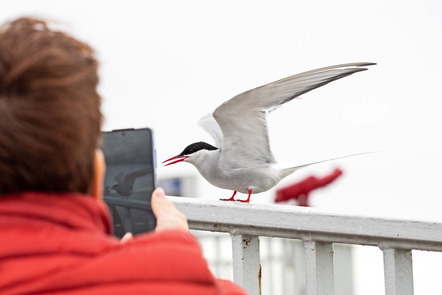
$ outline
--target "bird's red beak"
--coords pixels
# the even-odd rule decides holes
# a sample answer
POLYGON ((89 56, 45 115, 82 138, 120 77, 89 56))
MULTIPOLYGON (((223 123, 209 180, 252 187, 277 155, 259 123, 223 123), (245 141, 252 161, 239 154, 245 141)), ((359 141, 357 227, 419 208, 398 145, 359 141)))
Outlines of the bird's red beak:
POLYGON ((163 164, 167 162, 169 162, 170 163, 165 164, 164 166, 172 165, 173 164, 183 161, 189 157, 187 156, 175 156, 171 158, 166 160, 163 162, 161 163, 163 164), (170 162, 168 161, 173 161, 171 162, 170 162), (174 161, 171 160, 176 160, 174 161))

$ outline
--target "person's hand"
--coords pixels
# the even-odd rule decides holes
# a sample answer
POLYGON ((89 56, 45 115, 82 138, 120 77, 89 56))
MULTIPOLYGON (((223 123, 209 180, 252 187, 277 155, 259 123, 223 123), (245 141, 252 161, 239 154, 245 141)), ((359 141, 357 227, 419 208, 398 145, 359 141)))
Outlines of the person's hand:
POLYGON ((155 231, 158 232, 165 230, 173 229, 180 230, 188 232, 189 230, 188 223, 186 217, 182 213, 177 210, 170 200, 165 197, 165 193, 162 188, 158 188, 152 193, 151 203, 153 212, 157 219, 157 223, 155 231))
MULTIPOLYGON (((161 188, 157 188, 152 194, 151 203, 153 212, 157 219, 157 224, 155 229, 156 233, 164 230, 175 229, 180 230, 188 232, 189 230, 188 223, 186 217, 182 213, 178 211, 175 207, 165 196, 164 190, 161 188)), ((120 241, 120 243, 125 243, 132 240, 135 237, 129 232, 124 235, 120 241)))
POLYGON ((125 243, 131 240, 133 240, 133 238, 134 238, 132 233, 128 232, 121 238, 120 243, 125 243))

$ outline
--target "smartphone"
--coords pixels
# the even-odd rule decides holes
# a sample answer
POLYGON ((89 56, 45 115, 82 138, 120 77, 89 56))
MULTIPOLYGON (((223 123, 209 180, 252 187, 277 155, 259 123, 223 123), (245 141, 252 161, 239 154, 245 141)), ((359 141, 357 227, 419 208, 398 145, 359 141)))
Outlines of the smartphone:
POLYGON ((136 234, 152 231, 156 225, 156 220, 151 208, 151 196, 156 184, 155 170, 156 166, 153 133, 150 128, 142 128, 140 129, 127 129, 115 130, 108 132, 103 132, 103 142, 102 149, 105 157, 106 167, 106 172, 104 182, 103 196, 104 200, 107 204, 112 215, 114 228, 114 235, 121 238, 125 233, 129 232, 136 234))

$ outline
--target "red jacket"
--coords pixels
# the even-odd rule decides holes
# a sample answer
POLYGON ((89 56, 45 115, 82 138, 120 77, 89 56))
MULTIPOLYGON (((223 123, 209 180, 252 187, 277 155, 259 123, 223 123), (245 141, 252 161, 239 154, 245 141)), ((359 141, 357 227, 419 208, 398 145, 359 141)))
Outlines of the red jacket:
POLYGON ((111 223, 106 206, 87 196, 75 194, 61 195, 50 195, 39 193, 28 193, 23 195, 0 198, 0 294, 166 294, 247 294, 244 290, 231 282, 214 278, 209 269, 196 239, 186 232, 172 231, 141 235, 124 244, 120 244, 119 240, 111 236, 111 223))

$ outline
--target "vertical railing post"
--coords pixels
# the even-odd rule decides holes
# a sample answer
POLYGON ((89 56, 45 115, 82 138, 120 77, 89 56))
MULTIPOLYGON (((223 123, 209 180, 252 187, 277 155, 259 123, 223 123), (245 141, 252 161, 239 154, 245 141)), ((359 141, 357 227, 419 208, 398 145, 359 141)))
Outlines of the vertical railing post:
POLYGON ((305 248, 306 266, 306 287, 308 295, 334 295, 334 283, 333 252, 332 243, 328 243, 313 241, 305 241, 304 244, 305 248))
POLYGON ((410 295, 414 294, 413 285, 412 255, 411 250, 407 250, 390 248, 383 248, 384 260, 384 267, 385 287, 386 295, 410 295))
MULTIPOLYGON (((275 294, 275 286, 274 288, 276 282, 274 266, 275 265, 275 261, 278 261, 278 256, 275 252, 272 245, 274 240, 275 239, 267 238, 265 240, 267 243, 267 259, 268 263, 266 263, 266 264, 268 268, 267 270, 269 275, 270 275, 270 279, 268 280, 270 293, 267 293, 270 295, 275 294)), ((282 294, 286 294, 288 293, 284 293, 282 294)))
POLYGON ((214 242, 215 258, 214 263, 216 274, 216 276, 220 277, 221 275, 222 263, 222 259, 221 242, 221 238, 219 235, 215 235, 214 238, 214 242))
POLYGON ((260 261, 259 238, 258 236, 253 236, 238 234, 232 234, 233 264, 233 271, 234 281, 248 291, 252 295, 257 295, 261 294, 261 270, 260 261))

